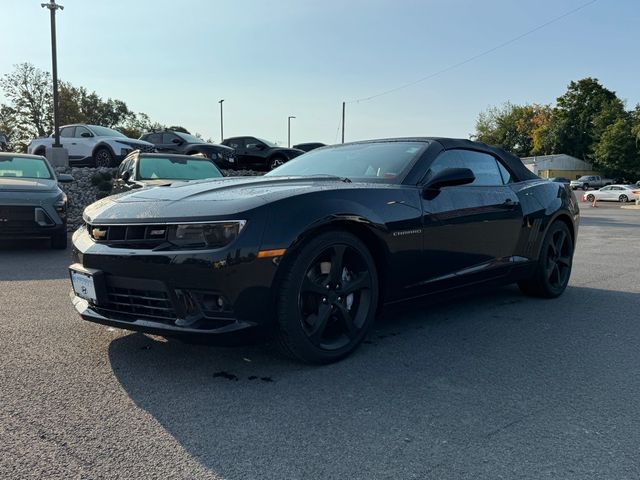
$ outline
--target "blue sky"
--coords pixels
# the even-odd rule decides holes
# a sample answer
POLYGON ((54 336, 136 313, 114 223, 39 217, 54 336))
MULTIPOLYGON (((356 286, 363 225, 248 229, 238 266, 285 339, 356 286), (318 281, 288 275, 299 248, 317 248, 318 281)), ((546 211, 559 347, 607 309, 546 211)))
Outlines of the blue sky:
MULTIPOLYGON (((287 144, 287 115, 297 116, 292 122, 292 143, 307 141, 337 142, 342 101, 370 96, 429 75, 504 42, 581 5, 589 0, 454 0, 442 1, 420 0, 179 0, 58 0, 66 8, 58 17, 58 45, 59 75, 63 79, 98 92, 102 96, 123 99, 133 110, 144 112, 161 123, 183 125, 192 131, 220 141, 219 99, 224 98, 224 136, 254 135, 287 144)), ((569 81, 595 76, 632 106, 640 102, 638 49, 640 45, 640 0, 600 0, 578 12, 486 56, 414 86, 369 101, 347 104, 346 140, 412 135, 469 136, 481 109, 508 101, 549 103, 564 92, 569 81)), ((9 72, 14 64, 27 61, 50 71, 49 19, 39 0, 2 0, 3 25, 0 31, 0 75, 9 72)))

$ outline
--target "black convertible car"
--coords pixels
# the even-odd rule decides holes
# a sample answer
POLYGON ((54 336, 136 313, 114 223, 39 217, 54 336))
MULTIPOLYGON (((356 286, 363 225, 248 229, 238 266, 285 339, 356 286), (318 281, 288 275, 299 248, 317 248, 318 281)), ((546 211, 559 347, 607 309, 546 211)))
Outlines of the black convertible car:
POLYGON ((326 363, 345 357, 361 343, 381 305, 428 294, 475 286, 481 283, 503 284, 517 282, 524 293, 549 298, 562 294, 569 280, 579 217, 578 205, 566 185, 542 180, 525 168, 519 159, 501 150, 471 141, 436 138, 410 138, 360 142, 329 147, 304 154, 262 177, 230 178, 142 190, 100 200, 84 210, 85 225, 73 235, 74 264, 70 266, 75 307, 84 320, 167 336, 225 339, 248 331, 273 334, 286 353, 305 362, 326 363))

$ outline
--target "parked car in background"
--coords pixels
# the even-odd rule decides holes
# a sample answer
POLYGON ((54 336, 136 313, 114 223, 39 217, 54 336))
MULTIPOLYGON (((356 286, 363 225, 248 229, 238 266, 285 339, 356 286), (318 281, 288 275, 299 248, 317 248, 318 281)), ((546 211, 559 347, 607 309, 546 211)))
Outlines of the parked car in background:
MULTIPOLYGON (((99 167, 115 167, 130 153, 134 150, 149 152, 155 151, 155 146, 148 142, 129 138, 116 130, 101 126, 81 124, 63 126, 60 130, 60 143, 68 152, 70 164, 81 164, 99 167)), ((52 146, 54 139, 50 137, 31 140, 27 148, 28 154, 45 155, 46 148, 52 146)))
POLYGON ((591 175, 589 176, 583 176, 576 180, 572 180, 570 183, 570 187, 574 190, 580 189, 587 190, 590 188, 594 188, 597 189, 614 183, 612 179, 602 178, 604 177, 591 175))
POLYGON ((236 155, 235 150, 227 146, 210 143, 206 142, 202 139, 190 134, 173 130, 164 130, 142 134, 140 139, 154 144, 158 152, 165 153, 174 153, 190 155, 200 153, 214 161, 219 168, 228 169, 237 169, 236 155))
POLYGON ((56 175, 47 160, 41 156, 12 153, 0 153, 0 239, 50 238, 52 248, 64 250, 67 246, 67 212, 68 202, 66 194, 59 188, 58 182, 70 182, 74 179, 69 175, 56 175))
POLYGON ((570 185, 570 180, 564 177, 553 177, 549 178, 549 181, 570 185))
POLYGON ((229 178, 146 189, 106 198, 84 209, 85 226, 74 233, 71 272, 75 308, 84 320, 152 334, 202 340, 231 341, 233 336, 269 335, 290 357, 310 363, 328 363, 342 359, 356 349, 371 329, 380 305, 455 289, 477 291, 479 284, 517 284, 525 294, 549 298, 561 296, 569 281, 579 218, 578 203, 566 186, 542 180, 524 167, 520 159, 503 150, 472 141, 438 138, 408 138, 366 141, 323 148, 307 153, 262 176, 229 178))
POLYGON ((617 201, 622 202, 635 201, 638 196, 635 192, 635 187, 627 185, 609 185, 598 190, 590 191, 583 194, 584 199, 592 203, 594 199, 600 201, 617 201))
POLYGON ((213 161, 201 154, 189 155, 158 153, 150 153, 132 152, 120 165, 116 179, 116 189, 121 190, 127 190, 157 185, 169 185, 178 181, 202 180, 212 178, 219 178, 223 176, 213 161))
POLYGON ((304 153, 303 150, 281 147, 269 141, 253 137, 245 136, 247 137, 236 137, 225 139, 221 144, 235 149, 236 157, 239 169, 248 169, 271 170, 304 153))
POLYGON ((317 148, 320 148, 326 146, 326 144, 318 142, 313 142, 311 143, 304 143, 298 144, 293 146, 294 149, 302 150, 306 152, 308 152, 317 148))

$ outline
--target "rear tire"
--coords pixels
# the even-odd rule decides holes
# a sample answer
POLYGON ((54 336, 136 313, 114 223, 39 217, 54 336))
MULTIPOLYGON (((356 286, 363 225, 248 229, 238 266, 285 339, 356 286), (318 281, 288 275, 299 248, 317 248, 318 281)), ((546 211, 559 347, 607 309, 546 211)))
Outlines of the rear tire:
POLYGON ((526 295, 544 298, 555 298, 561 295, 567 287, 571 272, 574 249, 573 241, 569 229, 563 221, 556 221, 550 227, 544 239, 536 266, 531 277, 518 282, 519 289, 526 295))
POLYGON ((65 229, 64 233, 57 234, 51 237, 51 248, 60 250, 64 250, 67 248, 68 242, 68 237, 65 229))
POLYGON ((627 195, 622 194, 624 195, 620 195, 619 200, 621 203, 625 203, 629 201, 627 195))
POLYGON ((340 360, 354 351, 360 344, 374 322, 378 300, 378 279, 374 261, 366 246, 355 235, 340 231, 332 231, 316 236, 303 246, 288 263, 287 270, 279 287, 277 299, 277 326, 275 337, 278 345, 285 355, 306 363, 327 364, 340 360))

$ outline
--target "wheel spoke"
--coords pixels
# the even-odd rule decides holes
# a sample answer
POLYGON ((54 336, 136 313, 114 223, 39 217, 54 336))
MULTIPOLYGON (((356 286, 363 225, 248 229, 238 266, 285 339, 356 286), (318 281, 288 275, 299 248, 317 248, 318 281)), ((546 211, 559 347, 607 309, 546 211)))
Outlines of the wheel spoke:
POLYGON ((559 263, 567 267, 569 267, 571 264, 571 258, 568 256, 560 256, 557 261, 559 263))
POLYGON ((311 330, 309 334, 310 339, 315 343, 319 343, 326 328, 329 319, 331 315, 332 310, 330 306, 326 304, 320 304, 318 308, 318 314, 312 314, 307 318, 307 322, 311 324, 311 330))
POLYGON ((326 294, 326 287, 314 281, 307 275, 305 275, 302 286, 300 291, 304 293, 310 293, 318 295, 322 295, 326 294))
POLYGON ((358 329, 355 324, 352 316, 350 311, 348 310, 346 306, 342 304, 336 304, 337 312, 344 323, 346 328, 346 334, 351 338, 355 337, 358 332, 358 329))
POLYGON ((333 283, 339 283, 341 280, 343 268, 344 256, 346 250, 346 246, 342 245, 334 245, 331 257, 331 266, 329 274, 329 281, 333 283))
POLYGON ((566 233, 562 230, 561 229, 558 233, 558 237, 556 240, 554 247, 557 255, 561 255, 562 253, 562 249, 565 242, 566 237, 566 233))
POLYGON ((371 288, 371 277, 369 272, 365 271, 358 274, 351 280, 343 286, 343 287, 339 292, 344 295, 348 295, 357 291, 364 289, 371 288))

